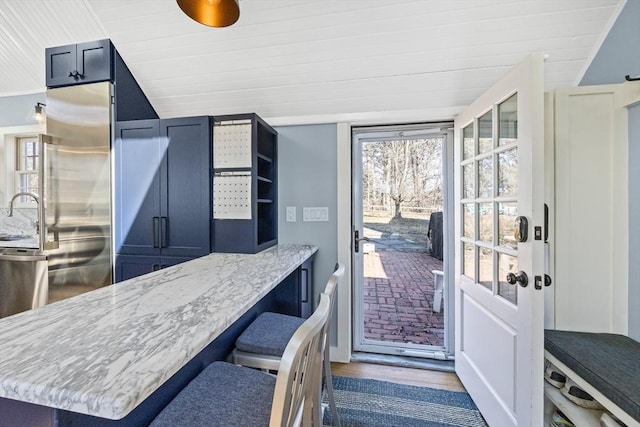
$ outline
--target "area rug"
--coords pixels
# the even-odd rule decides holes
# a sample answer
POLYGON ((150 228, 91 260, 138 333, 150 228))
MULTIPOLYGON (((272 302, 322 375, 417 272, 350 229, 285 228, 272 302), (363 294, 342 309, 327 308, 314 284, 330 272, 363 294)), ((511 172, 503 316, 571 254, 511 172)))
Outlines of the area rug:
MULTIPOLYGON (((399 384, 376 380, 333 376, 336 404, 342 427, 441 427, 450 426, 483 427, 487 426, 480 413, 468 393, 443 390, 399 384)), ((323 422, 325 426, 332 426, 331 411, 326 407, 323 422)), ((327 403, 326 391, 322 400, 327 403)))

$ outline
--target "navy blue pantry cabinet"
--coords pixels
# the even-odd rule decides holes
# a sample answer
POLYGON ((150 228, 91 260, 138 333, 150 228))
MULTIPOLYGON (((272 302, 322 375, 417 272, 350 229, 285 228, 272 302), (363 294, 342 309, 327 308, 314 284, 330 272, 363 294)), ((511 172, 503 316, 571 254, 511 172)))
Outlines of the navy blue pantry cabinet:
POLYGON ((115 129, 115 208, 114 220, 116 267, 116 281, 120 281, 164 267, 208 254, 210 250, 211 175, 210 168, 211 126, 209 117, 190 117, 186 118, 117 122, 115 129))

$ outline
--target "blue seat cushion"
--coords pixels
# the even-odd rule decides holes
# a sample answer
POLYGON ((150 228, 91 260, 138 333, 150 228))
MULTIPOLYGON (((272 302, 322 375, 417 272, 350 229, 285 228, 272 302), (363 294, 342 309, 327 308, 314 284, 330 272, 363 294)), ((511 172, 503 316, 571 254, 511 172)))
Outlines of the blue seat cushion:
POLYGON ((298 317, 269 312, 266 312, 259 315, 245 330, 236 341, 236 348, 241 351, 258 354, 281 357, 289 341, 299 327, 304 323, 305 319, 298 317))
POLYGON ((270 420, 272 403, 276 379, 275 377, 260 371, 224 362, 214 362, 205 369, 180 392, 163 410, 152 423, 152 427, 187 427, 191 426, 196 427, 227 427, 268 426, 270 420))

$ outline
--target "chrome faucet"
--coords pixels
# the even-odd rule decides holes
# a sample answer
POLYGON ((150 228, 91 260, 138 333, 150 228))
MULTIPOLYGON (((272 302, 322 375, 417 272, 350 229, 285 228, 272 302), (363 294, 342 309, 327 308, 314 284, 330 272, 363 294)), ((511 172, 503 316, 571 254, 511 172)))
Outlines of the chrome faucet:
POLYGON ((19 192, 14 195, 10 201, 9 206, 9 212, 8 216, 10 217, 13 216, 13 206, 15 199, 19 197, 20 196, 28 196, 32 197, 39 205, 39 197, 35 193, 29 192, 19 192))

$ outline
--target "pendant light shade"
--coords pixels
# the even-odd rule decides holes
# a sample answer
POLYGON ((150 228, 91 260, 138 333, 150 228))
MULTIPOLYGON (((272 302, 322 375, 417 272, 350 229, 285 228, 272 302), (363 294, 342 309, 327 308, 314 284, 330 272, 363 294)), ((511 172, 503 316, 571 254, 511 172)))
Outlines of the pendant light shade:
POLYGON ((185 14, 194 20, 202 24, 213 27, 225 27, 234 24, 238 19, 240 14, 238 0, 176 0, 179 6, 185 14))

